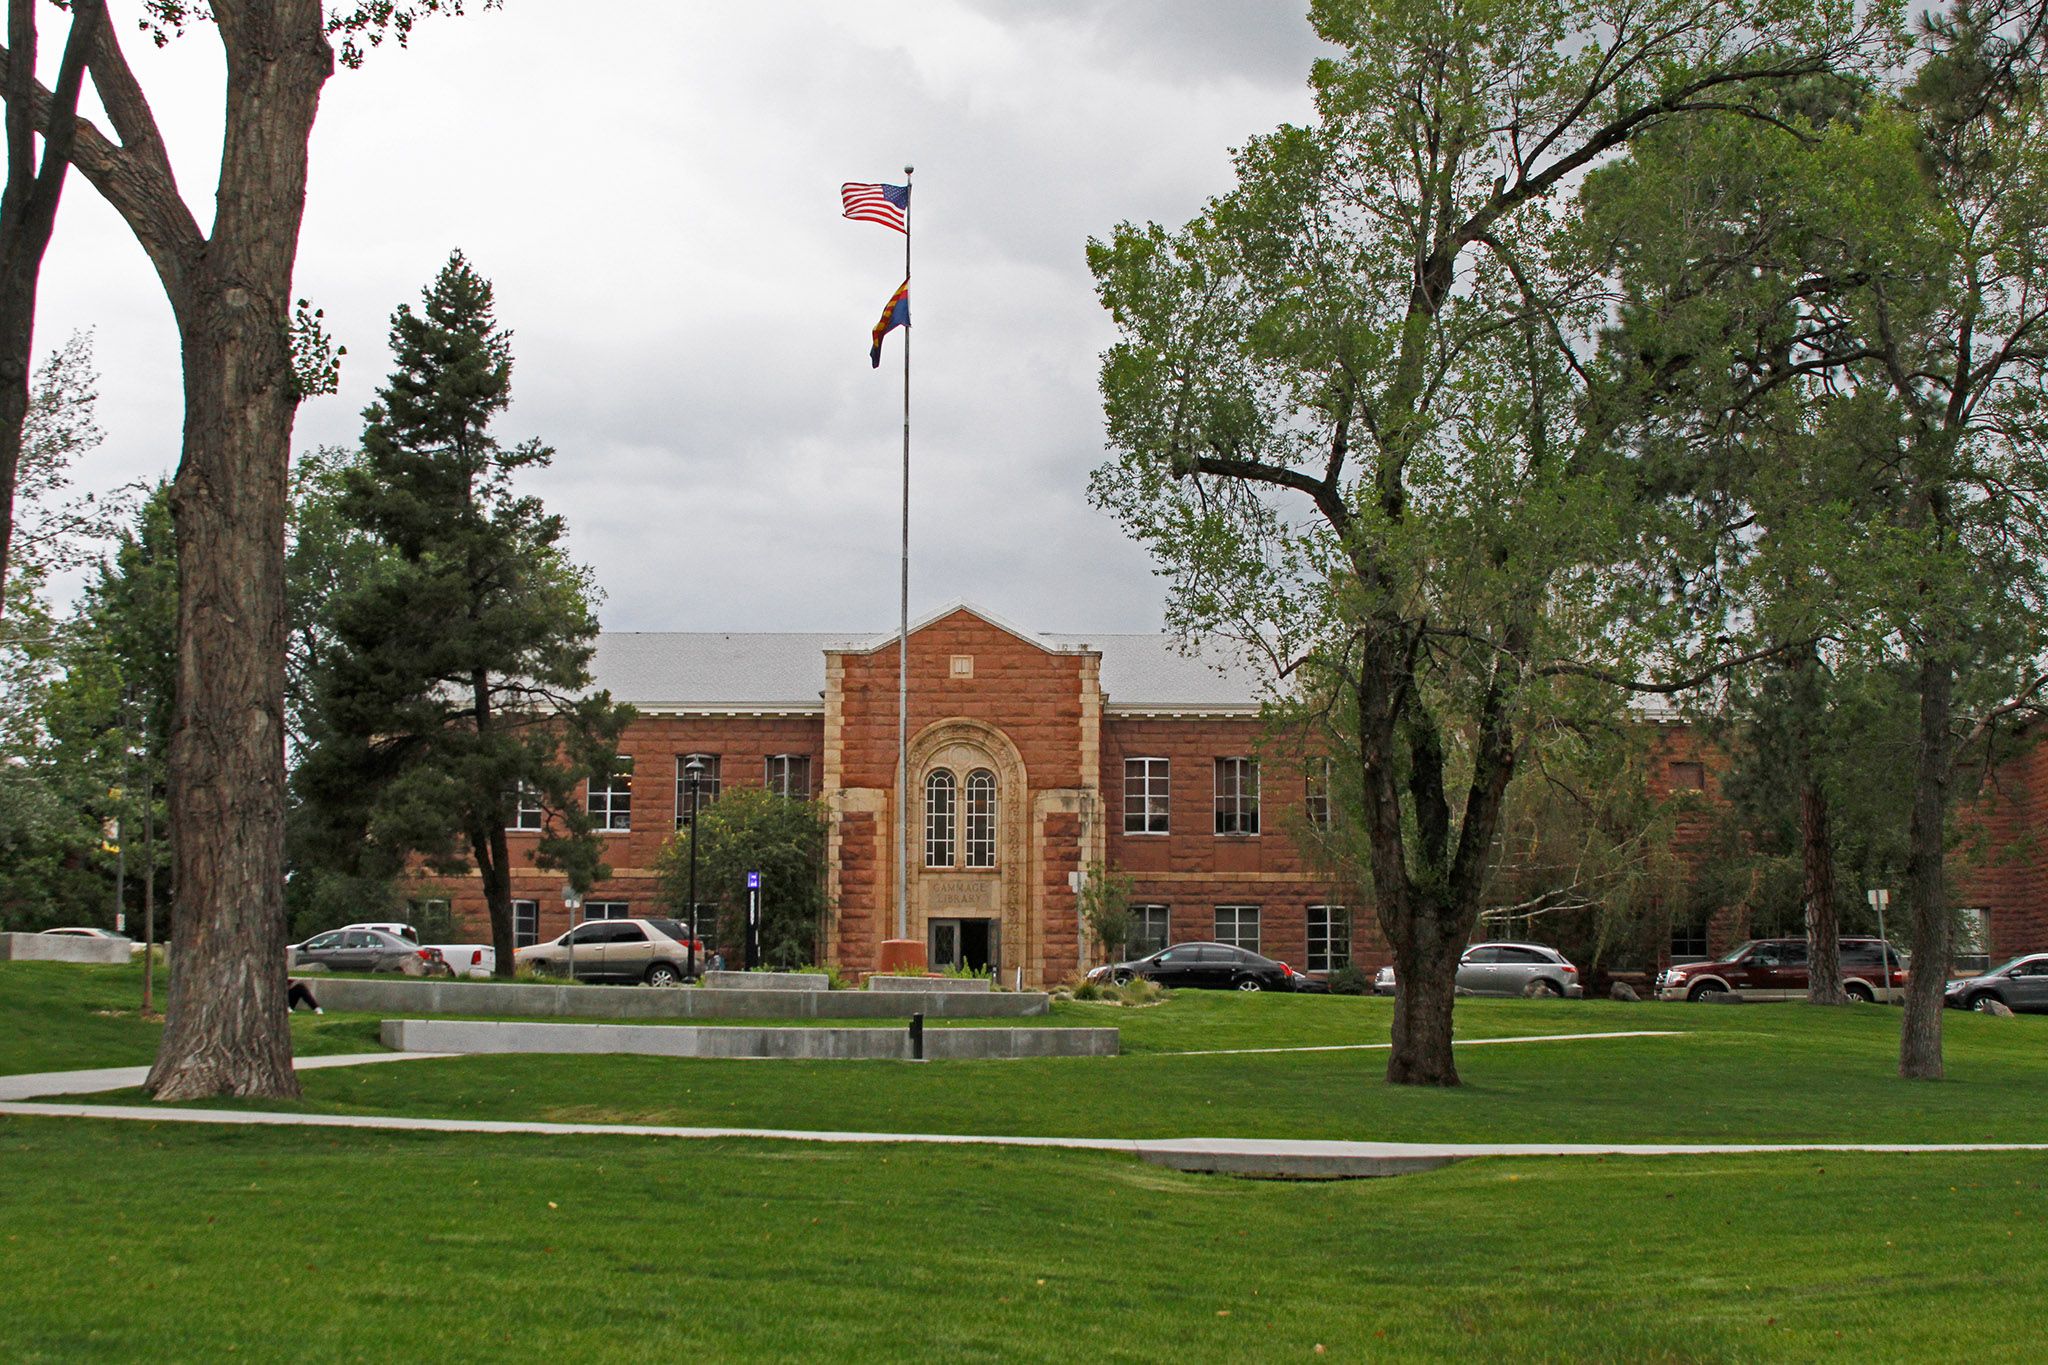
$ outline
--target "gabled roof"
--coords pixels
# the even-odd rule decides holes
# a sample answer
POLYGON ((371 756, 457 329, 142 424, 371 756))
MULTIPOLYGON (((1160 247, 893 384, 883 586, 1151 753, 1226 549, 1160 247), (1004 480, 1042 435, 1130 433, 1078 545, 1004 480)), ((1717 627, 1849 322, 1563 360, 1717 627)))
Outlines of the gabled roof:
MULTIPOLYGON (((895 644, 896 632, 863 637, 849 632, 606 632, 599 637, 591 666, 595 685, 610 691, 614 699, 652 710, 731 712, 820 712, 827 652, 870 653, 895 644)), ((1160 634, 1032 634, 971 604, 956 601, 924 617, 911 628, 914 633, 962 609, 996 628, 1049 652, 1063 654, 1100 653, 1102 689, 1115 710, 1196 711, 1251 711, 1265 693, 1258 670, 1217 642, 1190 653, 1176 639, 1160 634)))
MULTIPOLYGON (((1032 633, 964 600, 957 599, 910 624, 908 633, 914 636, 939 621, 963 611, 983 622, 1038 648, 1057 653, 1071 653, 1086 652, 1083 648, 1060 643, 1057 637, 1032 633)), ((842 646, 845 653, 871 653, 897 644, 898 632, 891 630, 883 634, 842 646)))

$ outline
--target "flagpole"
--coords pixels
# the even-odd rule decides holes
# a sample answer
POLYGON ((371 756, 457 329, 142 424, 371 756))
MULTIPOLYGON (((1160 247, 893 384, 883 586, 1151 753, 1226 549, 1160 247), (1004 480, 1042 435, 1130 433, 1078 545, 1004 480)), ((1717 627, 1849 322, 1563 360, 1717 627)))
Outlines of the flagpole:
MULTIPOLYGON (((899 755, 897 790, 898 846, 896 937, 900 940, 908 937, 907 871, 910 853, 908 810, 907 715, 907 655, 909 564, 910 452, 910 325, 902 328, 903 380, 902 524, 900 590, 898 727, 899 755)), ((907 291, 911 270, 911 209, 908 192, 914 167, 905 165, 906 202, 904 208, 905 264, 904 278, 907 291)))

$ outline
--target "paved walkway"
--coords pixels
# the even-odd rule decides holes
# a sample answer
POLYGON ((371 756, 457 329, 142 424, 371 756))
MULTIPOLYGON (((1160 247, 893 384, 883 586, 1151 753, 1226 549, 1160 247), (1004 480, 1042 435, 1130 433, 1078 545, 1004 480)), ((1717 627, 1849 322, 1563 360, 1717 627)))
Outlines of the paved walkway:
MULTIPOLYGON (((52 1096, 98 1093, 140 1087, 146 1080, 150 1067, 136 1066, 63 1072, 0 1075, 0 1101, 26 1100, 52 1096)), ((379 1052, 371 1054, 342 1054, 294 1058, 294 1069, 302 1071, 336 1067, 431 1059, 452 1054, 379 1052)))
MULTIPOLYGON (((1452 1046, 1463 1047, 1501 1044, 1515 1044, 1678 1036, 1686 1036, 1687 1030, 1637 1030, 1587 1033, 1532 1035, 1455 1039, 1452 1046)), ((1360 1050, 1391 1050, 1392 1043, 1339 1045, 1315 1045, 1229 1049, 1194 1050, 1135 1054, 1139 1056, 1199 1056, 1326 1052, 1360 1050)))
MULTIPOLYGON (((1149 1139, 872 1132, 483 1120, 34 1102, 28 1096, 103 1092, 140 1085, 147 1067, 0 1077, 0 1115, 175 1123, 460 1133, 766 1140, 859 1144, 921 1144, 1025 1147, 1111 1151, 1181 1170, 1295 1178, 1348 1178, 1395 1175, 1436 1168, 1469 1157, 1724 1155, 1817 1152, 1929 1153, 2048 1151, 2048 1143, 1862 1143, 1816 1142, 1757 1144, 1673 1143, 1422 1143, 1224 1138, 1149 1139)), ((294 1063, 300 1069, 418 1060, 447 1055, 377 1053, 305 1058, 294 1063)))

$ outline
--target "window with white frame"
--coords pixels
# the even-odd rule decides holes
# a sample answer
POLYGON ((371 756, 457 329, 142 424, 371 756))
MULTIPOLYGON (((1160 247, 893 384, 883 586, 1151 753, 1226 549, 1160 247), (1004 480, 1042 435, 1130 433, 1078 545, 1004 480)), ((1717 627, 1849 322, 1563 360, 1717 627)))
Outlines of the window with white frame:
POLYGON ((1170 919, 1169 906, 1162 904, 1134 904, 1129 907, 1130 923, 1129 940, 1125 946, 1126 956, 1133 959, 1147 956, 1164 948, 1170 943, 1170 919))
POLYGON ((1257 760, 1249 757, 1221 757, 1214 761, 1214 792, 1215 833, 1219 835, 1255 835, 1259 833, 1259 776, 1257 760))
POLYGON ((539 904, 537 900, 515 899, 511 902, 514 925, 514 948, 530 946, 538 942, 539 904))
POLYGON ((1328 829, 1330 824, 1330 798, 1332 774, 1332 760, 1327 757, 1311 757, 1306 760, 1304 768, 1305 791, 1304 806, 1306 818, 1312 827, 1319 830, 1328 829))
POLYGON ((1126 758, 1124 774, 1124 818, 1126 834, 1163 835, 1170 832, 1170 760, 1163 758, 1126 758))
POLYGON ((769 791, 788 799, 807 800, 810 795, 810 756, 806 754, 780 754, 767 756, 764 761, 764 784, 769 791))
POLYGON ((515 787, 512 798, 512 819, 507 829, 518 831, 541 831, 544 827, 544 812, 539 795, 532 787, 523 782, 515 787))
POLYGON ((1350 965, 1351 953, 1351 913, 1345 906, 1311 905, 1307 909, 1306 971, 1334 971, 1350 965))
POLYGON ((589 781, 587 806, 596 828, 602 832, 627 832, 631 826, 631 793, 633 761, 630 756, 620 755, 615 757, 608 773, 593 776, 589 781))
POLYGON ((583 905, 583 920, 594 920, 623 919, 633 917, 630 901, 586 901, 583 905))
POLYGON ((965 811, 964 866, 971 868, 993 868, 996 864, 996 784, 993 772, 979 768, 968 775, 965 785, 965 811))
POLYGON ((675 828, 686 828, 692 820, 692 781, 688 766, 694 761, 700 765, 695 782, 694 798, 697 810, 712 804, 718 799, 721 784, 720 755, 707 753, 677 755, 675 774, 675 828))
POLYGON ((1258 953, 1260 944, 1260 908, 1255 905, 1220 905, 1215 908, 1215 941, 1258 953))
POLYGON ((939 768, 928 775, 925 782, 925 867, 948 868, 955 866, 956 781, 952 771, 939 768))

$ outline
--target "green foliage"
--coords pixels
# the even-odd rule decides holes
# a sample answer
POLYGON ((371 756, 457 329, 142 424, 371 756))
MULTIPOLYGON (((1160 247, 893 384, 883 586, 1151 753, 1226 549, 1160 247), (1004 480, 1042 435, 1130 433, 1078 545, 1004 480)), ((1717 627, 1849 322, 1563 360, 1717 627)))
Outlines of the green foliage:
POLYGON ((1090 935, 1109 958, 1114 959, 1129 939, 1131 924, 1129 908, 1134 882, 1130 876, 1112 871, 1103 863, 1095 862, 1086 868, 1079 898, 1080 913, 1090 935))
MULTIPOLYGON (((1238 640, 1293 696, 1283 718, 1311 729, 1339 762, 1332 794, 1348 808, 1324 845, 1351 883, 1369 884, 1389 941, 1447 979, 1483 902, 1510 781, 1535 732, 1612 724, 1624 706, 1618 683, 1722 662, 1721 640, 1687 632, 1686 604, 1614 572, 1644 540, 1643 479, 1617 426, 1596 354, 1612 298, 1580 231, 1572 186, 1621 146, 1706 108, 1773 117, 1789 86, 1827 82, 1890 22, 1888 11, 1819 4, 1514 0, 1453 8, 1418 0, 1321 0, 1311 12, 1318 33, 1342 51, 1314 66, 1315 122, 1252 138, 1235 156, 1236 184, 1180 231, 1126 224, 1088 248, 1100 298, 1118 329, 1100 374, 1112 461, 1095 472, 1090 495, 1151 550, 1171 584, 1169 626, 1238 640)), ((1404 1032, 1390 1075, 1454 1083, 1447 1012, 1404 1032)))
MULTIPOLYGON (((603 875, 602 844, 578 796, 583 779, 606 768, 631 711, 590 688, 589 662, 597 629, 590 576, 562 553, 563 520, 514 487, 518 474, 547 466, 553 452, 536 441, 505 449, 489 428, 510 401, 511 339, 495 320, 491 286, 457 252, 425 293, 420 311, 401 305, 392 320, 395 371, 370 408, 358 457, 318 456, 303 469, 298 539, 301 654, 310 702, 300 711, 308 742, 294 774, 293 872, 374 885, 391 880, 414 854, 439 871, 480 871, 501 961, 509 971, 511 928, 506 829, 521 789, 545 812, 536 865, 560 869, 582 890, 603 875)), ((332 880, 306 897, 331 896, 332 880)))
MULTIPOLYGON (((760 942, 763 966, 794 966, 814 960, 826 908, 824 869, 826 828, 821 807, 815 802, 788 799, 764 788, 729 788, 698 813, 696 828, 696 903, 717 906, 716 940, 735 961, 745 938, 746 874, 755 870, 762 874, 760 942)), ((688 919, 691 835, 687 828, 678 831, 663 849, 658 864, 661 900, 677 916, 688 919)), ((714 926, 700 922, 700 932, 710 938, 714 926)))
POLYGON ((1330 992, 1335 995, 1363 996, 1372 994, 1374 987, 1373 977, 1358 966, 1347 965, 1328 974, 1327 982, 1330 992))

